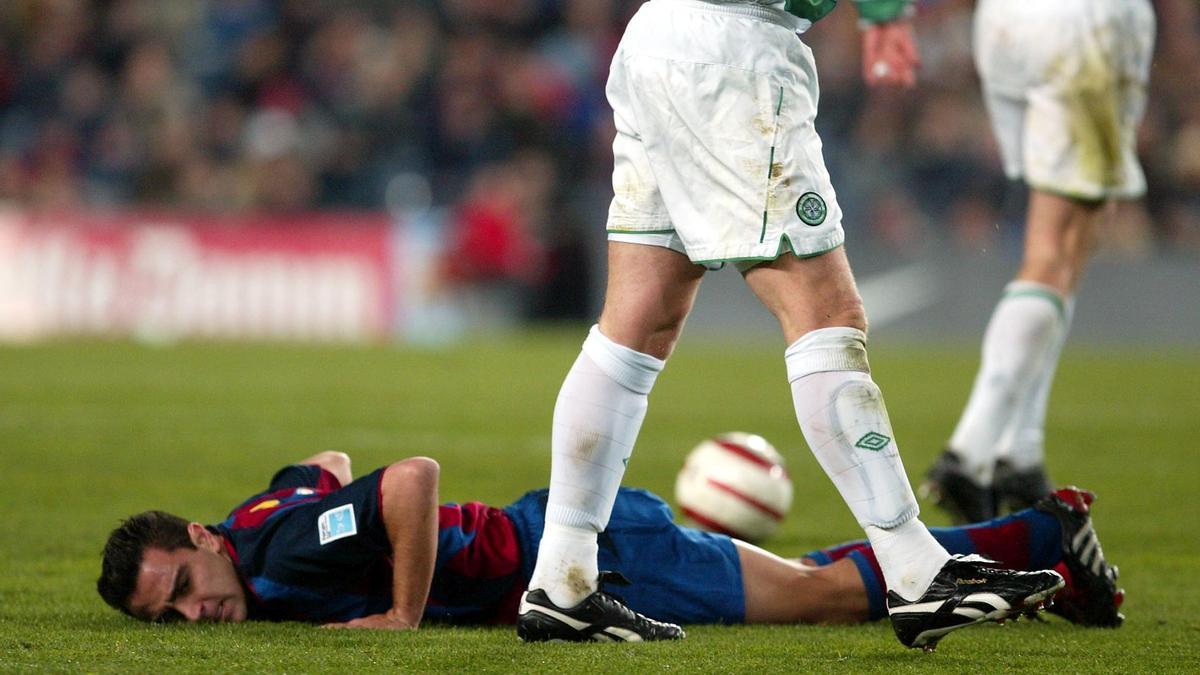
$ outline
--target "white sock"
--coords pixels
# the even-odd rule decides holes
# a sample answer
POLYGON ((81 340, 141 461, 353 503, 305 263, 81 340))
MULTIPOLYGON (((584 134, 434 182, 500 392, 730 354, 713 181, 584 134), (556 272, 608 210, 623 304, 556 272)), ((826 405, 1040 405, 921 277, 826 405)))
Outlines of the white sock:
POLYGON ((563 608, 573 607, 596 589, 598 544, 596 531, 589 528, 581 528, 562 525, 547 521, 540 541, 535 569, 529 588, 542 588, 554 604, 563 608))
POLYGON ((666 362, 612 342, 593 326, 580 354, 563 383, 554 409, 551 476, 545 527, 529 588, 543 588, 552 602, 561 607, 572 607, 597 588, 596 534, 606 527, 625 469, 646 412, 648 395, 666 362))
POLYGON ((881 568, 887 588, 909 601, 914 601, 922 596, 950 556, 918 518, 914 517, 895 528, 885 529, 869 526, 864 529, 881 568))
POLYGON ((1075 303, 1072 295, 1064 299, 1063 319, 1054 345, 1045 358, 1032 396, 1027 397, 1007 429, 998 454, 1009 462, 1014 468, 1025 470, 1044 465, 1045 423, 1050 393, 1062 350, 1067 338, 1073 317, 1075 303))
POLYGON ((1006 286, 1004 295, 994 310, 983 340, 981 364, 968 402, 949 442, 949 448, 961 458, 967 472, 981 485, 990 485, 995 461, 1006 430, 1028 399, 1033 397, 1048 356, 1056 347, 1063 320, 1063 298, 1051 287, 1032 282, 1014 281, 1006 286))
POLYGON ((811 450, 873 543, 879 538, 886 550, 877 556, 887 584, 903 596, 919 597, 950 556, 916 517, 919 509, 903 466, 880 391, 869 375, 864 332, 850 328, 825 328, 808 333, 787 348, 785 356, 797 418, 811 450))

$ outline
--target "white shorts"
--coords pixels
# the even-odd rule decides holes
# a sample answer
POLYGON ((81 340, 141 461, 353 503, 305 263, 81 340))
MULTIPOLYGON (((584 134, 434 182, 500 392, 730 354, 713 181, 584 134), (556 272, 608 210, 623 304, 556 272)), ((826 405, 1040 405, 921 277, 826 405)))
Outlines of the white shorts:
POLYGON ((611 239, 676 248, 697 263, 712 267, 731 260, 743 267, 790 252, 811 257, 843 244, 842 214, 828 176, 814 124, 819 90, 811 51, 797 38, 794 18, 772 8, 745 4, 721 5, 691 0, 651 0, 640 8, 627 27, 612 64, 606 93, 615 115, 613 197, 607 224, 611 239))
POLYGON ((1149 0, 1052 0, 1025 2, 1010 0, 981 0, 975 12, 975 56, 987 104, 1008 177, 1023 178, 1032 188, 1090 200, 1134 198, 1145 193, 1145 177, 1136 156, 1136 130, 1145 108, 1147 82, 1155 32, 1155 19, 1149 0))

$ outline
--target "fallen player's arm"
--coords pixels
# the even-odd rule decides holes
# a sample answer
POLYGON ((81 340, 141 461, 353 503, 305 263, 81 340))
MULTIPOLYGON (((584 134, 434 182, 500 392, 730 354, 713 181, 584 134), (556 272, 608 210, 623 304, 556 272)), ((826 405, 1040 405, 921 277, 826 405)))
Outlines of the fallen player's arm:
POLYGON ((392 550, 393 569, 392 606, 387 612, 363 617, 329 627, 368 628, 403 630, 419 628, 434 573, 438 528, 438 488, 439 466, 433 459, 416 457, 393 464, 386 469, 380 480, 382 518, 392 550))
POLYGON ((346 453, 335 451, 324 451, 300 461, 298 464, 318 466, 334 475, 342 486, 346 486, 353 480, 351 466, 351 459, 346 453))

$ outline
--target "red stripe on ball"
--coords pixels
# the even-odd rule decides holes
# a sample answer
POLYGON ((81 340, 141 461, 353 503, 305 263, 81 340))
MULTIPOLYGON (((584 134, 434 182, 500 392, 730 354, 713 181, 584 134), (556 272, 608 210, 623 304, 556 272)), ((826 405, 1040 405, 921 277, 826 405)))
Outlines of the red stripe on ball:
POLYGON ((746 494, 736 488, 712 478, 708 478, 707 482, 712 486, 731 495, 766 515, 776 521, 781 521, 785 515, 773 507, 746 494))
POLYGON ((786 468, 768 459, 761 456, 744 446, 736 443, 720 439, 713 439, 717 444, 724 449, 748 461, 769 471, 777 466, 782 470, 785 477, 789 477, 786 468))

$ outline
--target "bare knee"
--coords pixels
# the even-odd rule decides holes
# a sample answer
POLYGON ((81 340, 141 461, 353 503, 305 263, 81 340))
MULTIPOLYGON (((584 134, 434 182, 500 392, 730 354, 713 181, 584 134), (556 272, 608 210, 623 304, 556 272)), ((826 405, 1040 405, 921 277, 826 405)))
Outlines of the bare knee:
POLYGON ((686 293, 675 296, 663 296, 648 302, 643 299, 633 302, 619 302, 614 299, 606 300, 599 322, 601 332, 610 339, 626 347, 664 359, 670 354, 681 335, 692 306, 694 294, 686 293))
POLYGON ((824 304, 799 306, 780 306, 773 312, 779 321, 787 343, 791 344, 811 331, 827 328, 852 328, 866 333, 868 329, 868 321, 861 298, 855 292, 843 296, 826 300, 824 304))
POLYGON ((842 298, 830 309, 827 323, 816 328, 842 327, 855 328, 866 333, 868 329, 868 320, 864 305, 860 296, 856 292, 846 297, 842 298))
POLYGON ((1055 250, 1040 250, 1027 252, 1018 275, 1018 279, 1042 284, 1051 287, 1064 294, 1071 293, 1077 287, 1082 275, 1082 267, 1086 260, 1086 254, 1073 255, 1055 250))
POLYGON ((846 327, 867 331, 866 313, 843 249, 839 248, 819 256, 801 259, 789 254, 770 262, 759 265, 744 272, 744 278, 759 299, 779 321, 786 340, 789 344, 811 331, 823 328, 846 327))
POLYGON ((1078 285, 1095 244, 1095 226, 1105 211, 1105 203, 1083 201, 1034 190, 1031 194, 1027 221, 1024 257, 1018 279, 1049 285, 1063 293, 1071 293, 1078 285))
POLYGON ((669 357, 680 337, 686 318, 686 313, 679 315, 670 314, 636 319, 622 318, 619 313, 611 312, 606 308, 599 321, 600 330, 603 335, 614 342, 630 349, 664 360, 669 357))
POLYGON ((643 349, 638 350, 664 360, 669 357, 680 338, 686 317, 681 317, 678 321, 660 326, 655 329, 646 337, 643 349))
POLYGON ((639 352, 664 360, 669 356, 680 336, 687 317, 693 305, 705 268, 694 264, 685 256, 665 248, 613 242, 609 250, 609 273, 604 307, 599 322, 601 332, 612 341, 639 352))

